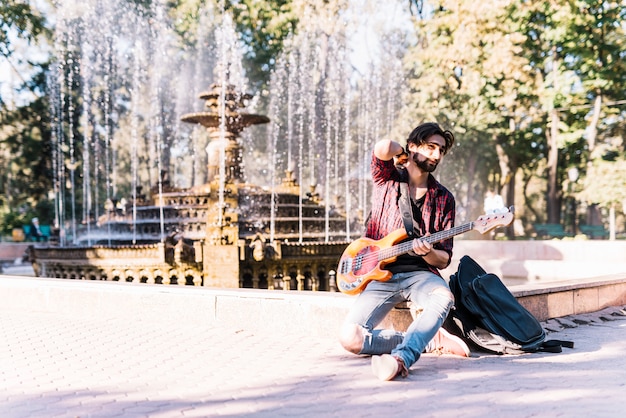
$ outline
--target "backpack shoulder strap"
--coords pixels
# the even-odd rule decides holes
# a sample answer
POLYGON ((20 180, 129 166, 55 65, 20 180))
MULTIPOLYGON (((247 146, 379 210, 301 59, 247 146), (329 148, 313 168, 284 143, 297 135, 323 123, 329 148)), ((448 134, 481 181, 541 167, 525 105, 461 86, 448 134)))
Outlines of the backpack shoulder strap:
POLYGON ((560 340, 546 340, 540 346, 537 351, 547 352, 558 353, 562 352, 562 347, 570 348, 574 348, 574 344, 572 341, 560 340))

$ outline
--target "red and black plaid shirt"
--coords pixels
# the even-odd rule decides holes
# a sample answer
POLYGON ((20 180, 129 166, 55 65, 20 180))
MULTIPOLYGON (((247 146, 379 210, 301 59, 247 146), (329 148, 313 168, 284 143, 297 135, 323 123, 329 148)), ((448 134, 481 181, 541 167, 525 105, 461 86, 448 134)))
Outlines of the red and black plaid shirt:
MULTIPOLYGON (((395 166, 393 160, 385 161, 379 159, 372 153, 371 169, 373 182, 372 203, 371 213, 367 223, 365 236, 375 240, 379 240, 396 230, 404 227, 402 216, 399 206, 400 182, 408 182, 407 171, 399 172, 395 166)), ((426 195, 422 210, 422 219, 415 219, 418 229, 417 233, 421 236, 453 228, 455 220, 455 197, 431 175, 429 175, 426 195)), ((434 248, 446 251, 449 255, 448 265, 452 257, 453 237, 432 245, 434 248)), ((435 273, 440 274, 437 269, 429 265, 429 269, 435 273)))

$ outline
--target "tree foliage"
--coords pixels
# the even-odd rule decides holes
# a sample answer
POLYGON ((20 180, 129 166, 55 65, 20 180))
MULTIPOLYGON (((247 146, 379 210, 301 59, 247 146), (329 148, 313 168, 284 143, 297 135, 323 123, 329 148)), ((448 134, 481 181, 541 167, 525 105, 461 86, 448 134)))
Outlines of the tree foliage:
POLYGON ((269 80, 269 76, 275 64, 276 59, 283 49, 283 45, 288 36, 295 33, 299 19, 296 13, 294 13, 292 0, 272 0, 268 1, 248 0, 236 0, 228 2, 226 9, 232 11, 240 35, 246 46, 244 63, 248 77, 257 87, 265 85, 269 80))
MULTIPOLYGON (((49 30, 45 27, 46 22, 45 18, 39 14, 37 10, 32 8, 30 4, 14 0, 7 0, 0 3, 0 59, 4 59, 14 71, 17 71, 12 62, 12 57, 15 51, 12 40, 17 39, 21 39, 26 41, 30 44, 36 42, 40 35, 49 35, 49 30)), ((3 99, 0 95, 0 109, 6 107, 3 99)))
MULTIPOLYGON (((49 223, 52 219, 52 215, 45 203, 48 197, 48 192, 52 189, 50 127, 48 100, 45 96, 39 96, 29 104, 5 111, 0 118, 0 163, 3 167, 2 183, 0 183, 0 209, 6 215, 11 209, 22 216, 16 217, 16 221, 22 222, 33 216, 40 216, 43 223, 49 223)), ((41 72, 29 83, 42 87, 45 83, 45 73, 41 72)), ((5 219, 4 228, 9 229, 17 225, 13 225, 5 219)))
POLYGON ((45 20, 30 4, 14 0, 4 0, 0 4, 0 53, 6 57, 12 55, 14 50, 11 44, 10 37, 11 30, 15 33, 17 37, 33 42, 40 35, 46 31, 45 24, 45 20))
MULTIPOLYGON (((544 110, 558 114, 558 129, 552 132, 559 135, 553 146, 559 149, 552 162, 548 158, 548 167, 551 171, 548 190, 552 187, 557 188, 564 183, 568 167, 580 167, 585 172, 601 155, 596 149, 596 144, 606 142, 618 126, 624 126, 624 109, 610 104, 624 99, 625 75, 623 60, 626 35, 623 23, 626 15, 626 5, 618 2, 608 2, 559 0, 552 2, 533 1, 522 3, 516 9, 519 19, 529 35, 525 50, 542 81, 543 87, 540 91, 544 110)), ((553 196, 548 196, 549 209, 554 221, 559 221, 556 217, 562 195, 561 190, 554 190, 553 196)), ((614 189, 619 189, 619 183, 614 183, 614 189)))
MULTIPOLYGON (((568 0, 519 2, 503 0, 479 2, 442 0, 431 4, 433 15, 416 21, 418 41, 408 56, 407 63, 411 71, 409 102, 405 115, 417 113, 421 118, 434 119, 454 128, 460 139, 450 159, 459 174, 450 183, 468 191, 459 195, 469 204, 473 184, 503 187, 509 201, 514 198, 515 174, 520 168, 526 177, 547 178, 545 199, 551 209, 551 221, 558 222, 568 167, 580 167, 584 177, 587 163, 592 167, 600 166, 601 151, 593 149, 593 143, 605 144, 620 131, 623 136, 624 118, 623 106, 610 106, 624 100, 624 21, 626 6, 616 2, 572 1, 568 0)), ((604 190, 621 188, 620 182, 608 182, 604 190)), ((624 147, 609 146, 610 151, 623 155, 624 147)), ((534 215, 541 216, 541 211, 531 210, 534 215)), ((608 147, 600 146, 604 155, 608 147)))
POLYGON ((459 141, 451 156, 456 178, 448 180, 457 188, 462 203, 471 211, 483 210, 476 207, 487 186, 499 191, 508 185, 513 195, 514 176, 518 168, 534 159, 541 144, 531 132, 534 127, 533 117, 536 112, 535 78, 529 70, 528 61, 520 52, 525 35, 517 33, 506 9, 506 2, 496 0, 478 3, 450 1, 438 2, 431 18, 417 21, 418 42, 406 58, 411 70, 410 81, 411 88, 408 112, 417 112, 424 119, 434 119, 456 131, 459 141))
MULTIPOLYGON (((50 151, 50 138, 48 114, 48 101, 44 94, 46 65, 32 62, 31 66, 37 70, 34 77, 22 81, 14 96, 18 96, 24 91, 35 93, 33 101, 25 105, 15 106, 0 97, 0 172, 0 222, 5 233, 27 221, 37 213, 45 223, 51 219, 49 208, 46 204, 48 192, 51 188, 49 159, 50 151)), ((44 35, 49 35, 45 18, 28 3, 12 0, 7 0, 0 3, 0 59, 5 59, 12 71, 18 71, 12 59, 17 55, 13 41, 23 40, 30 44, 37 42, 44 35)), ((25 57, 18 57, 21 62, 25 57)))
MULTIPOLYGON (((574 189, 579 199, 605 207, 623 203, 626 120, 626 6, 623 2, 583 0, 520 1, 506 0, 442 0, 431 2, 399 0, 415 20, 415 41, 404 60, 408 75, 405 105, 393 130, 405 133, 422 120, 435 120, 455 131, 458 139, 442 173, 444 182, 455 190, 462 210, 481 213, 482 194, 490 187, 502 193, 509 204, 520 197, 515 187, 521 185, 527 203, 533 204, 525 218, 529 221, 559 220, 563 198, 574 189), (541 183, 541 201, 526 196, 530 184, 541 183), (576 185, 570 184, 566 174, 571 167, 579 168, 581 176, 576 185)), ((299 31, 315 32, 320 74, 315 83, 322 83, 329 36, 350 36, 339 17, 349 6, 349 0, 231 0, 227 1, 175 0, 157 3, 150 0, 129 0, 125 2, 143 11, 140 31, 151 31, 165 21, 175 29, 181 50, 207 47, 196 43, 205 25, 218 25, 205 19, 219 19, 222 5, 232 16, 244 46, 244 66, 252 91, 265 91, 278 58, 299 31), (159 22, 155 13, 156 6, 164 7, 169 19, 159 22)), ((20 88, 36 92, 34 101, 24 106, 7 106, 0 96, 0 160, 4 169, 0 178, 0 207, 32 211, 38 201, 45 201, 51 187, 49 106, 45 94, 45 67, 31 80, 24 80, 20 88)), ((49 32, 45 18, 28 2, 6 0, 0 3, 0 60, 24 59, 11 40, 33 43, 49 32)), ((141 93, 160 88, 159 121, 141 120, 139 128, 148 132, 148 124, 163 134, 167 150, 171 133, 162 127, 175 124, 176 109, 166 106, 167 90, 165 81, 158 85, 144 82, 141 93)), ((110 103, 110 114, 122 115, 117 122, 131 124, 123 115, 127 111, 132 88, 129 76, 125 85, 88 85, 90 91, 116 92, 116 101, 110 103)), ((177 51, 154 49, 153 56, 161 56, 160 64, 144 71, 143 76, 159 71, 177 51)), ((131 72, 130 62, 99 62, 121 72, 131 72)), ((82 132, 77 121, 74 126, 78 152, 84 137, 89 139, 89 131, 82 132)), ((71 96, 80 112, 81 86, 76 79, 71 96)), ((144 136, 146 155, 155 147, 144 136)), ((129 138, 129 126, 118 138, 123 142, 129 138)), ((107 54, 94 52, 94 63, 107 54)), ((103 98, 94 96, 92 107, 103 98)), ((175 78, 168 73, 162 80, 175 78)))

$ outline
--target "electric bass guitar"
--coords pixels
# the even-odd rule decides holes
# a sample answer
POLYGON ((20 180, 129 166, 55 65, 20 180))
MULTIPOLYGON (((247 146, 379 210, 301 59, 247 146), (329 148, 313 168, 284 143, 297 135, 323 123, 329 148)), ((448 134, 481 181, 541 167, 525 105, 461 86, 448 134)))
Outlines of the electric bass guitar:
MULTIPOLYGON (((339 262, 337 274, 337 286, 341 292, 352 295, 360 293, 372 280, 387 281, 392 277, 392 272, 383 269, 388 264, 396 260, 398 256, 408 253, 412 250, 414 240, 402 242, 408 238, 406 230, 402 228, 396 230, 379 240, 375 240, 364 237, 358 239, 353 242, 345 249, 339 262)), ((514 209, 512 206, 505 212, 481 215, 477 220, 420 238, 432 244, 442 241, 471 230, 475 230, 483 234, 497 227, 506 226, 512 222, 514 217, 514 209)))

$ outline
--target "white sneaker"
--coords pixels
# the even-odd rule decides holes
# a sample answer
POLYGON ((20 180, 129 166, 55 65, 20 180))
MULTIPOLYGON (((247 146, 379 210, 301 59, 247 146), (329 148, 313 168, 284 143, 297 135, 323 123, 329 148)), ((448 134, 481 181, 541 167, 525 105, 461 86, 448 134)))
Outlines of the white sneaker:
POLYGON ((402 359, 393 356, 389 354, 378 355, 372 356, 371 366, 372 365, 372 373, 379 379, 384 381, 388 381, 392 380, 399 375, 406 378, 408 375, 408 371, 402 359))
POLYGON ((440 354, 451 354, 466 357, 470 357, 470 350, 466 343, 460 338, 447 332, 444 328, 440 328, 429 344, 429 346, 433 349, 428 352, 432 352, 440 354))

